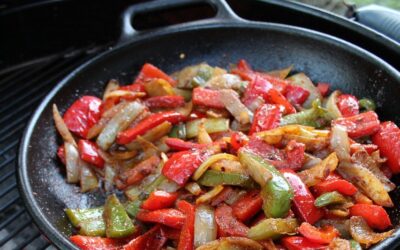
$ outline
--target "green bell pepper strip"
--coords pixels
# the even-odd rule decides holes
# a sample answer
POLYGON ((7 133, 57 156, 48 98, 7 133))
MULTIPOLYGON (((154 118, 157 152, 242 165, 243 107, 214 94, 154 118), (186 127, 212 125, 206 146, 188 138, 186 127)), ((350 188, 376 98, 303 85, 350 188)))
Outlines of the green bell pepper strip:
POLYGON ((293 218, 284 218, 286 219, 278 218, 269 218, 260 222, 254 226, 249 229, 247 236, 251 239, 255 240, 276 239, 284 235, 295 234, 298 226, 297 220, 293 218))
POLYGON ((354 240, 350 240, 350 246, 351 250, 362 250, 362 248, 360 244, 356 241, 354 240))
POLYGON ((121 238, 126 237, 134 233, 136 230, 124 207, 117 198, 114 193, 113 195, 108 196, 104 207, 104 211, 103 216, 106 223, 106 236, 109 238, 121 238))
POLYGON ((370 99, 366 98, 363 98, 358 101, 360 107, 365 110, 368 111, 372 111, 370 110, 374 111, 376 109, 376 105, 374 101, 370 99))
POLYGON ((181 123, 174 126, 173 127, 169 134, 169 137, 177 138, 185 140, 186 138, 186 125, 183 123, 181 123))
POLYGON ((97 207, 99 208, 81 209, 66 209, 65 211, 67 216, 74 227, 80 228, 79 233, 80 235, 93 236, 105 236, 105 225, 103 217, 103 207, 97 207))
MULTIPOLYGON (((271 174, 272 178, 265 183, 263 182, 259 182, 261 189, 261 196, 263 200, 263 208, 265 215, 269 218, 277 218, 286 216, 290 208, 291 204, 291 200, 293 199, 294 195, 293 191, 290 185, 282 174, 276 169, 271 165, 267 163, 257 156, 243 150, 239 150, 239 159, 242 165, 246 167, 250 172, 257 170, 250 165, 258 165, 258 168, 265 170, 271 174)), ((253 178, 257 181, 254 177, 258 173, 250 173, 253 178)))
POLYGON ((203 122, 205 129, 208 133, 213 133, 227 131, 229 130, 229 119, 223 118, 205 118, 203 119, 198 119, 186 122, 186 134, 187 138, 192 138, 197 136, 199 131, 199 125, 203 122))
POLYGON ((127 213, 131 218, 135 218, 140 209, 141 205, 142 205, 143 201, 139 199, 132 201, 127 201, 129 202, 125 203, 125 209, 127 213))
POLYGON ((312 104, 312 108, 304 110, 300 112, 292 114, 287 115, 282 118, 280 124, 281 126, 293 124, 296 124, 308 126, 317 127, 317 128, 322 126, 322 124, 320 124, 321 120, 320 118, 322 118, 326 120, 330 120, 329 118, 328 111, 324 108, 321 105, 321 101, 317 98, 312 104))
POLYGON ((337 191, 333 191, 333 192, 324 193, 315 200, 314 205, 317 207, 323 207, 332 204, 342 203, 346 201, 345 197, 338 192, 337 191))
POLYGON ((198 181, 199 184, 205 186, 231 185, 235 186, 239 186, 247 188, 254 188, 256 187, 256 183, 250 178, 250 176, 239 173, 231 172, 223 172, 216 170, 207 170, 198 181))

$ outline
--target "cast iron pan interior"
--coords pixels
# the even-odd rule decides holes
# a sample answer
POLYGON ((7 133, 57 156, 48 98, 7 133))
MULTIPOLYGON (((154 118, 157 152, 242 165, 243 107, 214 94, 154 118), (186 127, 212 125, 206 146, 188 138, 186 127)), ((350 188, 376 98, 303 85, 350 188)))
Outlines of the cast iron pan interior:
MULTIPOLYGON (((78 186, 66 184, 64 168, 56 156, 57 147, 61 142, 55 130, 52 118, 51 104, 56 103, 62 113, 81 95, 94 95, 101 96, 107 81, 111 78, 117 78, 124 83, 130 83, 145 61, 149 62, 170 73, 188 65, 203 62, 224 67, 242 58, 246 59, 257 69, 273 69, 285 67, 293 64, 295 71, 306 72, 314 82, 332 82, 332 88, 342 90, 360 97, 368 97, 377 100, 381 120, 392 120, 400 122, 398 111, 400 104, 400 77, 398 72, 376 57, 350 44, 328 36, 308 30, 275 24, 236 22, 211 22, 195 26, 189 25, 180 27, 180 29, 168 28, 138 36, 124 45, 109 51, 85 64, 65 78, 45 99, 33 116, 26 131, 20 147, 19 170, 19 182, 21 193, 32 216, 39 227, 51 241, 61 248, 74 248, 73 244, 69 242, 67 237, 71 235, 72 229, 63 211, 66 208, 82 208, 103 205, 105 193, 80 194, 78 186), (178 57, 182 52, 186 55, 185 60, 178 57)), ((394 224, 399 225, 399 210, 395 208, 389 210, 394 224)), ((399 207, 399 192, 397 188, 392 194, 395 206, 399 207)), ((394 244, 392 239, 386 244, 394 244)))

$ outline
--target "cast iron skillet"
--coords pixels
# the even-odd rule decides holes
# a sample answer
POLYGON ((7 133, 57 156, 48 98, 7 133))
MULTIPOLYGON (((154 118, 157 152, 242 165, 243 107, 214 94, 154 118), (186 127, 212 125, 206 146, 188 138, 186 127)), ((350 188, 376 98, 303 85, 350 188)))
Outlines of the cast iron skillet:
MULTIPOLYGON (((20 191, 29 212, 40 229, 57 247, 64 249, 77 249, 68 239, 72 229, 63 211, 66 207, 81 208, 103 205, 105 194, 100 191, 88 194, 80 194, 78 186, 66 184, 64 168, 57 160, 56 153, 60 140, 55 130, 52 118, 51 104, 55 102, 63 113, 80 95, 94 95, 101 96, 106 82, 111 78, 117 78, 124 82, 131 82, 134 76, 145 62, 153 63, 167 72, 172 72, 188 65, 203 62, 227 67, 229 63, 245 58, 257 69, 272 69, 284 67, 293 64, 296 71, 305 71, 314 82, 323 81, 332 83, 332 89, 339 89, 357 96, 374 98, 378 103, 380 119, 400 121, 398 111, 400 91, 400 74, 394 68, 370 53, 342 40, 310 30, 279 24, 251 22, 240 19, 233 13, 225 2, 217 0, 180 0, 176 1, 157 1, 131 7, 123 15, 123 30, 119 46, 106 52, 82 65, 58 84, 43 101, 32 117, 23 137, 20 148, 18 176, 20 191), (218 12, 214 18, 143 32, 136 31, 130 23, 135 14, 199 3, 209 3, 218 12), (179 58, 180 53, 187 55, 183 60, 179 58)), ((396 239, 400 239, 400 231, 395 236, 380 244, 376 249, 390 249, 397 245, 396 239)), ((390 211, 394 225, 400 225, 397 208, 390 211)), ((391 195, 397 207, 400 202, 400 192, 397 188, 391 195)))

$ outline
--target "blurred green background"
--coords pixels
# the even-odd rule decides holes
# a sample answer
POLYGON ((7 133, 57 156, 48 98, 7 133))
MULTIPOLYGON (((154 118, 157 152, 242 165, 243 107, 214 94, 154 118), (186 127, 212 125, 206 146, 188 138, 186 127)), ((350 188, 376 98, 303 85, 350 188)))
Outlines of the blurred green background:
POLYGON ((356 4, 357 6, 358 7, 371 4, 376 4, 400 10, 400 0, 346 0, 346 2, 356 4))

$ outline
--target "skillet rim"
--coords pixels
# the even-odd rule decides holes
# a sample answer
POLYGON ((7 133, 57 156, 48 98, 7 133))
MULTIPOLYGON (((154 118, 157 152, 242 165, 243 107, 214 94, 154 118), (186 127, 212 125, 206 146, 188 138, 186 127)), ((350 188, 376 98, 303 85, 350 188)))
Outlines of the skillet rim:
MULTIPOLYGON (((386 71, 390 75, 400 83, 400 73, 392 66, 380 58, 368 51, 358 46, 339 38, 317 31, 301 27, 277 23, 271 23, 247 21, 241 22, 225 22, 221 23, 205 22, 201 24, 193 25, 189 24, 163 28, 138 34, 125 43, 109 49, 90 59, 75 69, 58 83, 45 97, 33 113, 23 134, 18 151, 18 163, 17 176, 18 188, 23 201, 28 212, 32 217, 39 230, 47 236, 51 242, 61 249, 79 249, 69 239, 62 234, 47 220, 46 216, 40 208, 33 194, 30 182, 30 178, 27 171, 29 164, 27 158, 29 150, 29 146, 33 132, 45 108, 49 105, 51 100, 63 87, 68 85, 69 81, 89 67, 95 64, 105 58, 113 55, 123 49, 132 46, 139 42, 143 42, 148 39, 153 39, 167 35, 199 30, 232 28, 239 29, 257 29, 263 32, 271 30, 291 36, 295 35, 304 37, 328 44, 337 46, 349 53, 362 57, 367 61, 370 61, 386 71)), ((393 237, 385 240, 372 249, 383 249, 400 245, 400 241, 396 242, 400 237, 400 229, 396 229, 393 237)))

